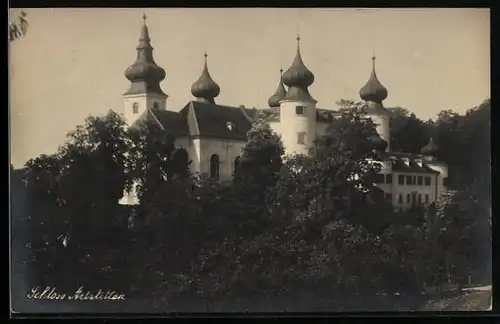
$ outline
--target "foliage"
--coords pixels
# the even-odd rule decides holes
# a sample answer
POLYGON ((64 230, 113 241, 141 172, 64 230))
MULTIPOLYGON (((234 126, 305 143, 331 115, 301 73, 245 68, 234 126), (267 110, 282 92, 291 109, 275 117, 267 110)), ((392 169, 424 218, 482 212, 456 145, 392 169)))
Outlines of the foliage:
POLYGON ((424 285, 440 285, 449 281, 462 281, 468 276, 484 277, 491 257, 484 248, 491 242, 490 210, 488 205, 489 173, 488 131, 490 102, 486 102, 462 115, 442 111, 435 122, 422 122, 402 108, 393 109, 393 118, 400 140, 394 144, 400 149, 415 152, 433 136, 440 148, 439 158, 450 164, 453 190, 431 206, 415 208, 404 212, 395 211, 374 183, 381 166, 379 147, 374 140, 376 132, 372 121, 366 118, 361 103, 343 99, 340 118, 333 120, 324 137, 318 138, 309 155, 284 156, 280 138, 262 118, 257 119, 250 131, 232 182, 222 183, 190 173, 187 152, 176 145, 175 136, 149 123, 126 131, 123 120, 116 114, 87 118, 85 124, 69 134, 66 143, 53 155, 43 155, 27 162, 23 184, 17 183, 17 188, 23 187, 30 203, 27 211, 19 207, 21 198, 12 199, 17 216, 25 222, 29 239, 29 281, 36 285, 45 284, 70 289, 83 284, 90 288, 115 287, 129 296, 153 298, 163 310, 167 304, 196 296, 211 303, 248 298, 270 304, 270 310, 276 310, 277 300, 287 301, 291 298, 305 298, 313 308, 340 310, 368 296, 375 296, 372 302, 381 300, 380 293, 401 292, 418 297, 424 285), (127 226, 132 208, 117 205, 124 191, 135 192, 139 196, 138 221, 131 227, 127 226))
POLYGON ((14 20, 10 21, 8 26, 9 32, 9 41, 11 42, 20 38, 26 35, 28 28, 29 24, 27 18, 27 14, 25 11, 21 11, 19 16, 14 20))

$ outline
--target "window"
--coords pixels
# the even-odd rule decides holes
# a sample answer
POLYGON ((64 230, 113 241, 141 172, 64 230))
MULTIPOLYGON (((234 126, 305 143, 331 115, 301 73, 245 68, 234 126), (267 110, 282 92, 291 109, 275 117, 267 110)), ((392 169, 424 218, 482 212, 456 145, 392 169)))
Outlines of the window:
POLYGON ((411 200, 411 198, 410 194, 407 194, 407 204, 410 204, 411 200))
POLYGON ((159 105, 158 102, 154 102, 153 105, 153 109, 159 109, 159 105))
POLYGON ((400 192, 398 199, 398 201, 401 205, 403 202, 403 196, 400 192))
POLYGON ((388 184, 392 184, 392 174, 387 174, 386 177, 386 183, 388 184))
POLYGON ((137 114, 139 110, 139 106, 137 102, 135 102, 134 104, 133 102, 132 111, 133 109, 133 114, 137 114))
POLYGON ((417 180, 417 184, 420 185, 424 184, 423 183, 423 176, 418 176, 417 180))
POLYGON ((425 196, 425 202, 426 204, 429 203, 429 196, 427 193, 425 196))
POLYGON ((235 127, 234 123, 230 122, 227 122, 226 125, 228 129, 228 130, 232 131, 236 128, 235 127))
POLYGON ((305 144, 305 139, 306 133, 304 132, 299 132, 298 135, 298 144, 305 144))
POLYGON ((219 157, 217 154, 213 154, 210 159, 210 177, 217 179, 219 178, 219 157))
POLYGON ((384 174, 376 174, 375 177, 375 183, 379 184, 383 184, 384 182, 384 174))
POLYGON ((237 156, 234 161, 234 170, 236 171, 238 168, 239 167, 241 158, 238 156, 237 156))
POLYGON ((413 180, 413 177, 411 176, 406 176, 406 181, 407 185, 412 185, 414 184, 412 180, 413 180))
POLYGON ((448 186, 449 184, 449 178, 447 177, 445 178, 443 178, 443 186, 448 186))
POLYGON ((424 180, 425 186, 430 186, 431 184, 431 178, 428 176, 426 176, 424 180))
POLYGON ((422 202, 422 196, 420 193, 418 196, 418 203, 421 204, 422 202))
POLYGON ((305 113, 305 106, 296 106, 296 115, 304 115, 305 113))
POLYGON ((405 183, 404 179, 405 181, 405 179, 404 175, 399 175, 398 178, 398 184, 400 185, 404 185, 405 183))

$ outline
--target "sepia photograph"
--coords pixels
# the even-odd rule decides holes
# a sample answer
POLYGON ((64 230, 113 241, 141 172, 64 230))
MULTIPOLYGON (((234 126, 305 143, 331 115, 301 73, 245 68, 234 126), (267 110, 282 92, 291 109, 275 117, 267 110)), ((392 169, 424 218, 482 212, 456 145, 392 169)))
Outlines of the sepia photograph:
POLYGON ((266 313, 490 311, 492 303, 492 240, 490 112, 490 9, 481 8, 137 8, 15 8, 9 12, 10 294, 11 316, 34 313, 200 314, 217 313, 241 314, 266 313))

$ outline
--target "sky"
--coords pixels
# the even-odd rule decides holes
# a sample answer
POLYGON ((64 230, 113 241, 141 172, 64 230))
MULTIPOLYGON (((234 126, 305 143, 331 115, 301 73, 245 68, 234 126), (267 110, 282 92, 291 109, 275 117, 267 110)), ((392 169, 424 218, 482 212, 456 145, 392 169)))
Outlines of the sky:
POLYGON ((388 96, 384 103, 386 107, 403 106, 424 120, 435 117, 440 110, 449 109, 462 113, 490 97, 490 9, 402 9, 308 8, 300 9, 256 8, 198 9, 176 8, 139 8, 135 9, 101 8, 35 8, 27 10, 30 27, 27 36, 10 43, 10 92, 11 164, 20 168, 30 158, 53 153, 64 143, 67 132, 82 124, 88 115, 102 115, 111 109, 121 113, 124 108, 123 94, 130 83, 124 76, 125 69, 135 61, 143 13, 146 13, 156 63, 165 69, 167 75, 161 86, 168 95, 167 109, 180 110, 192 97, 189 89, 201 74, 206 51, 210 73, 222 90, 216 102, 226 105, 266 108, 268 99, 277 89, 281 64, 285 70, 292 64, 296 50, 296 34, 301 34, 301 52, 305 65, 315 74, 315 82, 309 89, 319 108, 334 109, 340 99, 359 99, 359 90, 367 81, 371 71, 372 56, 375 52, 377 77, 388 90, 388 96))

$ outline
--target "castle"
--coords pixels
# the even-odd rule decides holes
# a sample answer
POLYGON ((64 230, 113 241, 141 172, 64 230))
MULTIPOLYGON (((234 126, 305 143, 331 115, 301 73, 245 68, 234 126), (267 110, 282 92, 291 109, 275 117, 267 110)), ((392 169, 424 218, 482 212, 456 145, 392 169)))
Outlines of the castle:
MULTIPOLYGON (((300 38, 297 36, 297 51, 293 64, 284 72, 281 68, 281 75, 276 92, 268 100, 269 108, 261 109, 227 106, 216 103, 215 98, 220 94, 220 88, 209 73, 206 53, 204 66, 200 78, 191 86, 191 92, 195 99, 190 101, 179 111, 168 110, 166 104, 168 96, 162 91, 160 84, 166 77, 165 70, 156 64, 153 57, 153 49, 144 15, 137 53, 137 61, 125 70, 125 76, 130 82, 130 87, 123 95, 125 103, 123 115, 129 127, 135 127, 146 120, 151 121, 162 129, 175 135, 176 139, 175 145, 186 150, 191 161, 190 169, 193 173, 206 174, 219 180, 230 180, 246 142, 246 134, 252 125, 252 121, 260 111, 275 132, 280 135, 285 149, 285 154, 307 154, 315 139, 325 132, 331 120, 339 116, 339 112, 316 107, 317 101, 309 94, 308 87, 314 83, 314 75, 305 65, 302 59, 300 49, 300 38)), ((359 92, 361 99, 365 101, 367 115, 375 123, 378 136, 378 146, 383 155, 382 169, 376 184, 385 192, 386 197, 397 208, 404 209, 416 204, 427 204, 437 200, 446 189, 448 170, 447 165, 435 157, 438 148, 432 139, 422 148, 420 156, 390 151, 390 111, 383 107, 382 101, 388 96, 387 89, 379 82, 375 70, 375 57, 373 57, 373 68, 369 79, 359 92)), ((137 204, 137 196, 133 191, 124 196, 120 202, 124 204, 137 204)))

